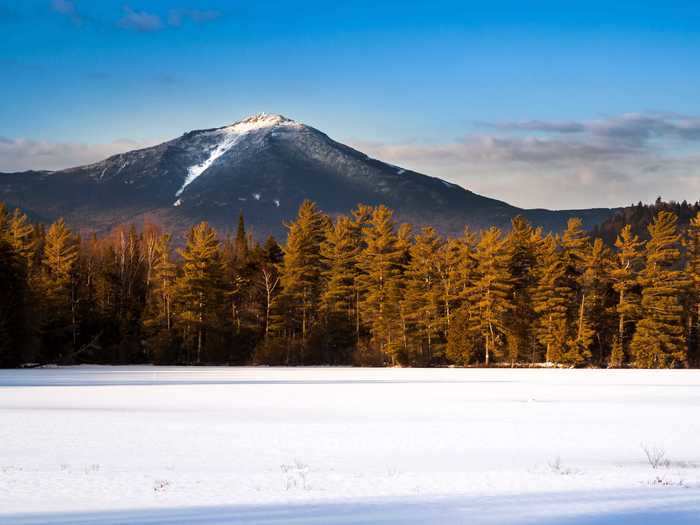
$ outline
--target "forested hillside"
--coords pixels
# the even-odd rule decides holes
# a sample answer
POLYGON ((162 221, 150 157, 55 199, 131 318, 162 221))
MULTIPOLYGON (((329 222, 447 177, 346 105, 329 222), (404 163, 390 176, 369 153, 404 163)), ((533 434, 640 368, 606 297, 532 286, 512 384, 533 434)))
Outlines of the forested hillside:
POLYGON ((641 202, 630 206, 618 209, 609 217, 591 229, 591 236, 600 237, 612 246, 620 232, 626 225, 630 225, 632 232, 647 241, 649 235, 648 226, 660 211, 670 211, 678 217, 678 226, 683 231, 687 228, 691 221, 700 211, 700 202, 690 203, 686 201, 679 202, 673 201, 664 201, 659 197, 654 204, 645 204, 641 202))
POLYGON ((494 227, 478 232, 466 229, 460 237, 444 238, 429 226, 416 231, 408 224, 396 224, 390 208, 360 205, 348 216, 329 217, 308 200, 302 204, 282 246, 272 236, 261 244, 248 235, 241 215, 235 237, 221 238, 205 221, 190 229, 183 249, 174 249, 174 238, 154 225, 118 229, 108 236, 79 238, 60 219, 47 228, 31 224, 25 214, 0 208, 0 366, 42 363, 280 364, 285 365, 333 364, 425 366, 460 365, 518 365, 541 364, 612 367, 681 367, 698 365, 700 324, 700 212, 681 233, 676 214, 664 208, 656 213, 642 238, 630 225, 623 225, 612 247, 587 235, 579 219, 571 219, 562 235, 545 234, 518 216, 507 233, 494 227))

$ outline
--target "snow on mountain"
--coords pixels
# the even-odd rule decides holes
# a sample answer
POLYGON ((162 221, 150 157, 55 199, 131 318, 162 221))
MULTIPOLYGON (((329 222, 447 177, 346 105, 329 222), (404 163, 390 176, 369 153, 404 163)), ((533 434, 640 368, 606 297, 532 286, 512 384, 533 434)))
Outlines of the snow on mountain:
POLYGON ((315 128, 277 114, 260 113, 223 127, 191 131, 157 146, 123 153, 94 164, 55 172, 31 172, 0 175, 0 196, 9 206, 19 206, 32 215, 49 221, 61 216, 74 226, 88 230, 106 231, 123 222, 153 221, 177 232, 205 219, 221 231, 230 230, 237 214, 242 211, 257 235, 285 235, 284 223, 292 219, 303 199, 311 199, 330 215, 348 212, 359 203, 374 205, 384 204, 395 210, 397 220, 411 222, 416 226, 431 225, 446 234, 460 234, 465 225, 478 228, 494 225, 507 228, 513 216, 522 215, 547 230, 561 230, 570 216, 580 216, 591 227, 612 214, 607 209, 569 211, 523 210, 503 202, 476 194, 454 184, 380 161, 334 140, 315 128))
MULTIPOLYGON (((209 132, 215 141, 212 145, 205 160, 188 168, 188 173, 183 184, 174 195, 180 197, 184 190, 189 185, 211 166, 218 159, 227 152, 244 136, 254 131, 265 130, 278 126, 300 126, 300 124, 280 115, 262 113, 244 119, 229 126, 217 129, 209 132)), ((179 198, 173 205, 178 207, 181 202, 179 198)))

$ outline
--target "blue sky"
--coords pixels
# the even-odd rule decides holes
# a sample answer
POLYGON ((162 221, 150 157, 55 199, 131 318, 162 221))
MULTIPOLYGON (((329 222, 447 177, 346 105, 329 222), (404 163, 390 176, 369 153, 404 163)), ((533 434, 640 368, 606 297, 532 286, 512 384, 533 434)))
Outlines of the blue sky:
POLYGON ((126 0, 0 0, 0 171, 31 168, 56 169, 93 160, 118 151, 171 138, 191 129, 224 125, 256 112, 277 112, 306 123, 380 158, 453 181, 474 190, 524 206, 571 207, 614 205, 663 196, 691 200, 700 199, 700 95, 700 5, 696 2, 552 2, 360 1, 345 2, 246 2, 215 0, 146 1, 126 0))

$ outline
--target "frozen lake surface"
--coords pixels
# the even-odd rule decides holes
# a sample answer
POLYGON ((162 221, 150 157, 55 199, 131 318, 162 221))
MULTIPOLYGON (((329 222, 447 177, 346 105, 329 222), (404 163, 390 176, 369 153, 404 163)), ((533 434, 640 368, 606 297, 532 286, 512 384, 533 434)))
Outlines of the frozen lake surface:
POLYGON ((0 523, 34 524, 201 523, 305 523, 451 523, 680 524, 700 522, 700 371, 586 370, 275 368, 178 368, 148 367, 77 367, 29 370, 0 370, 0 523), (660 459, 653 469, 643 448, 660 459))

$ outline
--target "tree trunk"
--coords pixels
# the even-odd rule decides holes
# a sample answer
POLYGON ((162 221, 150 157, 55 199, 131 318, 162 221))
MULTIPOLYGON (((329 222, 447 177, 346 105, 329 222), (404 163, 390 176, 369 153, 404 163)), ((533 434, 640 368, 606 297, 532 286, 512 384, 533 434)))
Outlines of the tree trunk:
POLYGON ((579 318, 577 338, 580 341, 582 337, 583 333, 584 316, 585 300, 585 294, 583 294, 582 297, 579 313, 579 318))
POLYGON ((203 338, 203 308, 204 310, 203 300, 200 292, 199 315, 198 335, 197 350, 197 361, 196 359, 197 364, 201 364, 201 357, 203 338))
MULTIPOLYGON (((618 335, 620 347, 622 350, 624 357, 624 333, 625 317, 624 313, 620 312, 619 314, 618 335)), ((624 304, 624 287, 620 291, 620 297, 618 306, 621 311, 624 304)))

